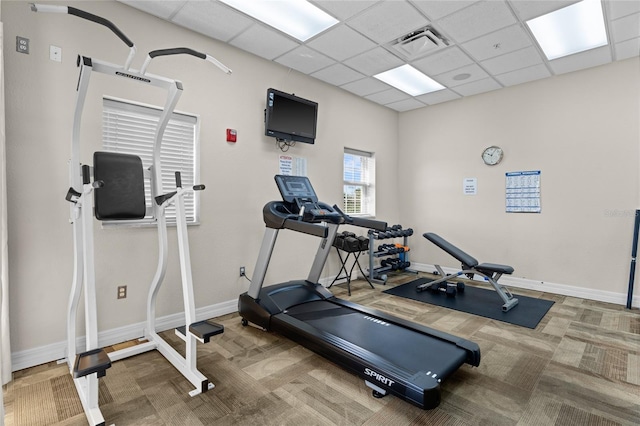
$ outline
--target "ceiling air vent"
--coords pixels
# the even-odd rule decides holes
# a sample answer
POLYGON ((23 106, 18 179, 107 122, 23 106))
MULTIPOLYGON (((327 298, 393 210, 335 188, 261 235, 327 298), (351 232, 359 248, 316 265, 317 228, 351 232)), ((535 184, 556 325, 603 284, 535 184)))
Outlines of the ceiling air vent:
POLYGON ((425 55, 429 53, 447 46, 450 44, 448 40, 444 38, 434 29, 430 26, 414 31, 395 40, 391 45, 393 49, 408 59, 414 59, 425 55))

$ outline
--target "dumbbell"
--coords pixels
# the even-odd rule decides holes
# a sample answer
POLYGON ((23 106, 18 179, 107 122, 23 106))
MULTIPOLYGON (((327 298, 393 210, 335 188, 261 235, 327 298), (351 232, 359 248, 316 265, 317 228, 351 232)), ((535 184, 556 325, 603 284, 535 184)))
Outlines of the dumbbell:
POLYGON ((385 259, 381 261, 381 265, 386 267, 390 267, 395 270, 400 261, 399 260, 398 258, 388 258, 390 259, 385 259))
POLYGON ((392 259, 384 259, 379 263, 384 267, 388 267, 392 265, 392 259))
POLYGON ((437 284, 432 284, 432 285, 428 287, 429 291, 436 294, 440 292, 445 293, 447 297, 455 297, 457 292, 456 290, 456 286, 455 285, 451 285, 447 283, 441 283, 437 284))
POLYGON ((357 236, 359 237, 355 237, 359 240, 359 246, 361 251, 366 250, 368 250, 369 246, 369 240, 367 237, 361 236, 357 236))

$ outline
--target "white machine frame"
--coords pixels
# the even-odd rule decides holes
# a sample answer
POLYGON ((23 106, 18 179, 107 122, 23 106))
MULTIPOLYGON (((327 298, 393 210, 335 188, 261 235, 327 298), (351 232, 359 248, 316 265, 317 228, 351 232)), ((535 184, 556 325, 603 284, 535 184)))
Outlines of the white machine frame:
MULTIPOLYGON (((83 179, 80 161, 80 133, 82 114, 91 76, 95 72, 154 86, 167 91, 167 98, 156 129, 152 165, 145 175, 150 177, 153 199, 163 194, 160 156, 163 133, 182 92, 182 85, 180 81, 150 74, 145 71, 154 56, 181 54, 190 54, 213 63, 229 75, 231 70, 209 55, 183 48, 150 52, 141 70, 130 69, 130 65, 136 52, 135 46, 110 22, 105 19, 71 7, 34 4, 30 8, 35 12, 46 12, 70 14, 107 26, 130 47, 130 51, 124 65, 116 65, 84 56, 77 58, 80 71, 74 116, 69 167, 70 189, 67 199, 71 201, 70 218, 73 228, 74 252, 74 271, 68 305, 67 326, 67 364, 73 376, 76 357, 99 349, 94 253, 93 216, 93 192, 99 185, 83 179), (83 291, 86 338, 85 351, 77 352, 76 322, 80 298, 83 291)), ((146 326, 143 337, 147 342, 106 354, 111 362, 156 349, 195 387, 189 394, 194 396, 213 388, 213 384, 197 369, 197 342, 209 341, 190 332, 190 325, 196 323, 195 303, 184 201, 184 196, 193 189, 183 189, 179 184, 175 192, 164 197, 162 201, 153 203, 153 214, 157 224, 159 257, 156 272, 150 286, 147 301, 146 326), (166 274, 168 254, 168 237, 165 210, 171 203, 176 205, 177 234, 184 305, 185 333, 176 332, 185 342, 185 358, 156 332, 155 310, 157 296, 166 274)), ((93 373, 73 379, 90 425, 104 425, 105 421, 98 404, 98 383, 99 373, 93 373)))

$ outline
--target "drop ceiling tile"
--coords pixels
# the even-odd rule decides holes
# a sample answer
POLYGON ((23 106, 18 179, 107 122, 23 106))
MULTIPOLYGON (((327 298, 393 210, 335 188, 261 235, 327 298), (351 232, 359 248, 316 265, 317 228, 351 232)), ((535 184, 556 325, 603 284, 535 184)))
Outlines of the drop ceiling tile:
POLYGON ((496 79, 504 86, 512 86, 552 76, 551 74, 544 64, 539 64, 537 65, 495 76, 496 79))
POLYGON ((622 60, 634 57, 637 57, 640 53, 640 37, 635 39, 627 40, 627 41, 615 44, 615 52, 617 60, 622 60))
POLYGON ((390 103, 395 102, 402 100, 409 99, 410 95, 406 94, 406 93, 399 90, 393 88, 389 88, 389 89, 373 94, 365 96, 365 98, 377 103, 385 105, 390 103))
POLYGON ((315 51, 305 46, 299 46, 299 47, 281 56, 274 60, 277 62, 288 67, 292 68, 305 74, 309 74, 333 64, 335 61, 318 52, 315 51))
POLYGON ((379 0, 371 1, 367 1, 363 0, 353 1, 319 0, 313 0, 312 2, 330 14, 339 19, 346 20, 377 3, 379 0))
POLYGON ((364 96, 368 95, 388 89, 388 85, 384 84, 380 80, 373 78, 370 77, 343 85, 340 87, 359 96, 364 96))
POLYGON ((368 76, 372 76, 383 71, 402 65, 403 61, 380 46, 369 51, 347 60, 343 63, 368 76))
POLYGON ((487 71, 493 75, 497 75, 542 63, 544 61, 535 47, 531 46, 517 51, 486 60, 481 62, 481 64, 487 71))
POLYGON ((169 0, 160 2, 152 1, 130 0, 118 0, 121 2, 135 8, 163 19, 168 20, 186 3, 186 0, 174 1, 169 0))
POLYGON ((378 43, 386 43, 426 25, 430 22, 412 6, 405 1, 396 0, 394 1, 385 1, 379 3, 347 22, 348 25, 378 43))
POLYGON ((557 59, 549 62, 549 64, 555 74, 561 74, 601 65, 611 62, 612 60, 611 50, 609 45, 557 59))
POLYGON ((251 27, 236 37, 232 39, 229 43, 234 46, 264 58, 271 60, 299 46, 298 43, 285 36, 280 32, 256 23, 251 27))
POLYGON ((614 42, 620 42, 634 38, 640 37, 640 13, 636 13, 613 21, 610 25, 611 34, 612 34, 614 42))
POLYGON ((490 76, 476 63, 432 77, 435 80, 445 86, 450 88, 469 83, 475 81, 485 79, 490 76), (461 79, 459 78, 467 74, 468 78, 461 79))
POLYGON ((464 96, 470 96, 495 90, 502 88, 501 85, 491 78, 481 80, 456 87, 454 91, 464 96))
POLYGON ((365 76, 339 63, 337 63, 314 73, 310 75, 333 85, 339 86, 350 82, 364 78, 365 76))
POLYGON ((461 98, 460 95, 448 89, 441 90, 416 97, 420 101, 429 105, 433 105, 461 98))
POLYGON ((420 102, 413 98, 408 99, 396 102, 394 102, 384 105, 387 107, 395 110, 401 112, 412 110, 425 107, 426 105, 420 102))
POLYGON ((430 76, 436 75, 474 63, 461 49, 456 46, 453 46, 433 54, 425 58, 416 61, 412 63, 415 68, 430 76))
POLYGON ((525 31, 518 25, 514 25, 467 42, 460 46, 467 52, 476 59, 480 61, 501 55, 527 47, 532 45, 531 39, 525 31))
POLYGON ((543 15, 568 6, 581 0, 517 0, 510 3, 515 11, 522 21, 526 21, 543 15))
POLYGON ((459 0, 453 1, 431 0, 411 0, 411 3, 425 14, 429 19, 434 20, 439 19, 443 17, 466 7, 480 0, 459 0))
POLYGON ((254 21, 248 18, 242 14, 220 3, 205 1, 189 1, 185 6, 181 8, 171 21, 179 25, 213 38, 226 42, 249 27, 254 21))
POLYGON ((340 25, 329 30, 318 37, 307 43, 307 45, 322 53, 335 59, 341 61, 376 47, 375 43, 345 25, 340 25))
POLYGON ((486 0, 474 4, 442 19, 438 21, 438 26, 454 40, 458 43, 462 43, 505 27, 515 24, 516 20, 511 11, 504 1, 500 0, 486 0))
POLYGON ((616 0, 614 1, 607 1, 606 4, 609 9, 608 17, 611 21, 622 17, 628 15, 635 13, 640 13, 640 2, 636 0, 616 0))

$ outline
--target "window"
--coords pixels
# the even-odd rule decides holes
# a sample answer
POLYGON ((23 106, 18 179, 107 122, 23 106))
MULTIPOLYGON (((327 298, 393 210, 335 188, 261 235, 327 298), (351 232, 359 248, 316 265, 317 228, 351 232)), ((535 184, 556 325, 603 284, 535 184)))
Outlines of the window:
POLYGON ((344 196, 343 205, 343 209, 347 214, 373 216, 375 215, 375 161, 373 153, 346 148, 344 149, 343 170, 343 192, 344 196))
MULTIPOLYGON (((155 131, 162 109, 158 107, 148 106, 110 98, 103 98, 103 150, 139 155, 146 170, 151 166, 155 131)), ((183 187, 190 187, 199 181, 199 160, 198 156, 199 138, 199 118, 193 115, 174 112, 166 128, 163 138, 161 156, 163 193, 175 191, 175 171, 181 171, 183 187)), ((196 193, 187 193, 185 197, 185 209, 188 223, 199 223, 199 208, 196 193)), ((143 221, 136 221, 130 223, 153 223, 150 181, 144 182, 147 207, 147 215, 143 221)), ((175 206, 166 208, 167 223, 176 223, 175 206)))

